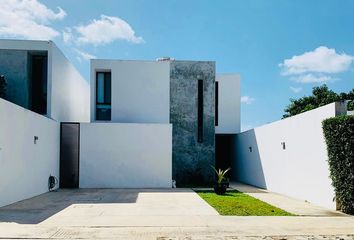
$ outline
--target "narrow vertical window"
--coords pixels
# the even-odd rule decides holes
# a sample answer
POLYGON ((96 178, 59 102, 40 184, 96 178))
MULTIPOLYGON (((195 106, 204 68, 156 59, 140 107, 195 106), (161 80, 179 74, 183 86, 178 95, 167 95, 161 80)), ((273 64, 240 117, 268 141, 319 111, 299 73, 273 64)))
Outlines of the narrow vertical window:
POLYGON ((111 73, 109 72, 97 72, 96 75, 96 120, 103 120, 107 121, 111 120, 111 73))
POLYGON ((203 80, 198 80, 198 141, 199 143, 203 142, 203 80))
POLYGON ((218 126, 218 120, 219 104, 218 106, 219 101, 218 97, 219 93, 218 95, 219 91, 219 85, 217 81, 215 83, 215 126, 218 126))

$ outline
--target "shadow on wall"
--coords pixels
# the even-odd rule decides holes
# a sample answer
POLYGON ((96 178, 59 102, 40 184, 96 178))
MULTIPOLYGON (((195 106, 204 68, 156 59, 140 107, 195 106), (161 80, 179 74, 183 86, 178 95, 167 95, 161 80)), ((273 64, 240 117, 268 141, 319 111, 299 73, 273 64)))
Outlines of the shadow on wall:
POLYGON ((262 188, 267 190, 267 186, 264 173, 259 151, 256 137, 254 129, 235 135, 233 139, 233 145, 235 150, 236 148, 236 153, 232 162, 232 179, 236 181, 242 182, 262 188), (247 135, 247 137, 243 136, 247 135))

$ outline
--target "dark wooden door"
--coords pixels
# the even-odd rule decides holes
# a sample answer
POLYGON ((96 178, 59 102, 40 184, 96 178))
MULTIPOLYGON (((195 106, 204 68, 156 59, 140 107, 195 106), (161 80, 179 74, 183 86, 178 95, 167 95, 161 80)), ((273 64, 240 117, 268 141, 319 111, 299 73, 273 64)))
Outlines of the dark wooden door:
POLYGON ((60 180, 59 180, 61 188, 79 188, 79 153, 80 131, 80 123, 61 123, 60 144, 60 180))

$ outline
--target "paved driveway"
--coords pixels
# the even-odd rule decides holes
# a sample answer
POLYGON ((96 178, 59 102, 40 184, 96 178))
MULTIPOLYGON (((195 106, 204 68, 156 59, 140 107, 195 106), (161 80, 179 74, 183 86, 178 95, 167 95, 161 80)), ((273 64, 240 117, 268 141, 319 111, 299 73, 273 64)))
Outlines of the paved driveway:
POLYGON ((354 229, 354 216, 319 217, 251 217, 221 216, 195 193, 191 190, 187 189, 153 190, 145 189, 81 189, 79 190, 62 190, 45 194, 4 207, 0 209, 0 239, 120 239, 249 239, 275 239, 331 239, 331 234, 344 239, 353 239, 354 229), (264 236, 274 236, 269 238, 264 236))
POLYGON ((145 223, 157 221, 159 219, 163 220, 166 216, 178 216, 182 218, 195 216, 214 215, 214 216, 219 214, 198 196, 195 192, 189 189, 92 189, 83 189, 69 190, 61 189, 55 192, 51 192, 4 207, 0 209, 0 222, 12 222, 24 224, 34 224, 62 226, 106 226, 127 225, 138 224, 140 220, 145 223))

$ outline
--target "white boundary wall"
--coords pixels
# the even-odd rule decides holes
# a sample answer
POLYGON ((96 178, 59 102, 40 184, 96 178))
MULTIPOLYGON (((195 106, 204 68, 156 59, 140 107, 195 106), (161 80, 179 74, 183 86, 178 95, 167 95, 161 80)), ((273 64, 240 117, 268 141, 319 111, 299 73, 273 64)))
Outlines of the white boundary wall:
POLYGON ((332 117, 345 112, 343 103, 333 103, 328 105, 282 120, 253 129, 236 135, 235 144, 236 158, 233 163, 233 175, 236 180, 296 198, 308 201, 318 205, 330 208, 335 209, 335 203, 333 202, 334 192, 329 175, 326 146, 322 130, 322 120, 332 117), (285 151, 282 147, 282 142, 285 142, 285 151), (249 151, 251 146, 252 152, 249 151))
POLYGON ((11 103, 0 98, 0 206, 7 205, 25 199, 44 193, 48 191, 48 178, 51 174, 59 178, 59 124, 52 120, 11 103), (34 145, 34 136, 38 136, 38 141, 34 145))
POLYGON ((172 124, 134 124, 112 123, 81 123, 80 128, 80 188, 170 188, 172 185, 172 124))

